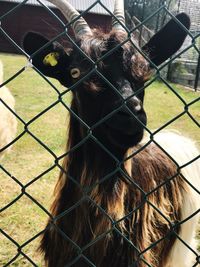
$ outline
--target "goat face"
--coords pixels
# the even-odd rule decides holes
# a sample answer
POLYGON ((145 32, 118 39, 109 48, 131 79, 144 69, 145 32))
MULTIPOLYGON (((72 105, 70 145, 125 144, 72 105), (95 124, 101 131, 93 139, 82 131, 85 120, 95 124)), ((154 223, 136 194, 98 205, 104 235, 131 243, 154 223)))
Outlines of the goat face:
MULTIPOLYGON (((30 55, 35 53, 32 59, 34 66, 41 71, 44 75, 58 79, 60 83, 67 87, 72 87, 73 96, 72 103, 72 108, 77 114, 92 130, 93 135, 106 145, 111 144, 122 149, 126 149, 138 143, 141 139, 143 135, 144 125, 146 125, 146 116, 143 106, 144 93, 143 88, 145 82, 150 76, 152 66, 148 62, 138 51, 133 44, 133 39, 121 44, 127 38, 127 34, 122 30, 113 29, 109 34, 100 33, 94 30, 92 33, 87 33, 79 39, 77 43, 80 49, 74 47, 70 53, 66 53, 63 47, 56 42, 50 43, 47 39, 42 36, 32 32, 27 34, 24 39, 24 47, 26 52, 30 55), (45 48, 36 53, 35 52, 45 45, 45 48)), ((172 19, 167 25, 156 34, 152 38, 142 49, 152 63, 158 66, 175 53, 181 46, 187 34, 187 33, 177 22, 172 19)), ((188 29, 191 21, 184 13, 177 15, 177 19, 188 29)), ((88 128, 80 124, 80 131, 84 137, 88 132, 88 128)))

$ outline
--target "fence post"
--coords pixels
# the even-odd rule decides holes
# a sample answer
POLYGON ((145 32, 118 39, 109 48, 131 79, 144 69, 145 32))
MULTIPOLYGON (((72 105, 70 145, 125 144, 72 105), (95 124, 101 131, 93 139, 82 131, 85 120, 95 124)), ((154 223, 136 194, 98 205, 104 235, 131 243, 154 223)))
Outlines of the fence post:
POLYGON ((197 91, 198 84, 200 73, 200 55, 199 53, 198 60, 196 71, 196 74, 194 86, 195 91, 197 91))

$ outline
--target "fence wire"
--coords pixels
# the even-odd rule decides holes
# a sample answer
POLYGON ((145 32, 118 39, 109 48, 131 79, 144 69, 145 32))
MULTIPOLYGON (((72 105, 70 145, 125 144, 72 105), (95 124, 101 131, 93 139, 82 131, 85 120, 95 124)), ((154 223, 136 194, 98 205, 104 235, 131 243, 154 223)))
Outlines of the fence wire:
MULTIPOLYGON (((77 83, 61 92, 56 86, 31 64, 31 58, 41 51, 39 50, 29 57, 20 45, 15 42, 9 35, 6 28, 0 27, 0 32, 20 53, 29 58, 28 64, 2 83, 0 88, 7 85, 25 72, 27 68, 32 68, 50 85, 52 89, 57 95, 57 100, 52 103, 46 108, 27 122, 16 112, 11 109, 6 102, 0 99, 0 105, 4 105, 17 119, 23 126, 23 130, 8 144, 0 149, 0 154, 10 147, 18 142, 26 134, 32 137, 54 160, 54 164, 27 183, 23 184, 20 179, 16 177, 1 163, 0 168, 5 175, 20 187, 21 193, 6 205, 1 208, 0 213, 7 211, 24 196, 25 196, 48 216, 51 218, 54 225, 64 238, 73 245, 77 252, 77 257, 70 263, 65 266, 73 266, 81 257, 89 266, 96 267, 84 254, 85 251, 111 232, 115 232, 138 253, 138 259, 143 262, 146 266, 152 267, 143 256, 146 251, 150 250, 163 240, 169 237, 173 234, 196 256, 196 261, 193 266, 197 266, 200 262, 200 255, 195 251, 183 240, 179 236, 176 232, 176 228, 190 219, 198 213, 200 209, 183 221, 178 222, 174 224, 147 198, 168 182, 165 181, 150 192, 146 192, 135 182, 129 176, 122 167, 125 162, 139 153, 152 142, 156 144, 177 166, 177 172, 174 177, 169 177, 168 181, 172 180, 179 174, 199 195, 200 193, 181 173, 181 170, 195 161, 200 158, 199 155, 195 158, 181 166, 163 149, 155 139, 155 135, 185 115, 189 117, 198 128, 200 124, 190 111, 190 107, 198 103, 200 99, 197 94, 197 98, 188 103, 177 92, 169 82, 161 74, 163 69, 181 55, 192 47, 199 53, 199 49, 196 45, 196 40, 200 35, 194 36, 188 31, 191 41, 191 45, 186 47, 183 51, 179 52, 159 68, 152 63, 156 71, 154 76, 138 93, 151 85, 157 80, 162 81, 167 87, 180 101, 184 107, 183 111, 164 124, 156 130, 152 132, 147 126, 143 125, 145 131, 149 134, 150 138, 149 142, 131 155, 122 162, 111 153, 93 134, 94 129, 120 110, 122 106, 106 116, 91 127, 84 122, 71 108, 64 100, 67 93, 73 90, 94 72, 118 94, 118 90, 112 85, 96 67, 98 63, 89 58, 79 47, 74 41, 67 30, 76 19, 71 22, 66 24, 47 6, 42 1, 36 1, 52 16, 62 25, 63 31, 58 33, 56 37, 50 41, 52 42, 62 37, 67 37, 76 49, 93 65, 93 69, 84 77, 80 79, 77 83), (62 160, 82 146, 89 139, 93 140, 103 150, 116 162, 116 169, 101 179, 90 188, 84 188, 84 196, 74 205, 54 218, 47 209, 33 196, 28 191, 29 188, 47 174, 52 172, 56 168, 63 172, 67 172, 62 167, 62 160), (43 141, 35 134, 30 129, 32 124, 42 117, 50 110, 59 104, 61 105, 87 129, 87 136, 81 140, 78 144, 69 151, 59 156, 43 141), (142 203, 119 220, 115 221, 109 214, 88 195, 88 192, 108 179, 119 171, 132 185, 138 189, 144 197, 144 201, 142 203), (110 230, 103 233, 94 240, 83 247, 81 247, 72 240, 60 229, 56 226, 55 222, 59 219, 74 210, 86 200, 87 200, 99 209, 102 213, 111 222, 112 226, 110 230), (142 206, 144 202, 153 207, 168 223, 170 227, 170 231, 167 235, 153 243, 142 251, 137 248, 117 227, 120 222, 128 218, 142 206)), ((16 266, 16 261, 21 256, 28 262, 28 266, 40 266, 40 263, 34 261, 27 251, 26 253, 24 249, 40 237, 44 233, 45 229, 32 236, 23 243, 18 242, 16 237, 0 228, 1 235, 7 240, 12 243, 16 250, 15 254, 9 256, 9 260, 2 266, 16 266)), ((163 0, 163 4, 153 13, 132 29, 125 28, 128 34, 127 39, 98 60, 101 61, 116 50, 120 46, 129 41, 131 41, 130 36, 140 27, 157 15, 164 12, 171 17, 186 31, 185 27, 176 19, 167 7, 163 0)), ((0 23, 18 13, 21 7, 27 4, 28 0, 25 0, 18 4, 0 17, 0 23)), ((108 8, 99 0, 96 0, 90 7, 83 11, 81 15, 86 15, 95 5, 99 5, 107 11, 110 16, 114 16, 108 8)), ((73 176, 68 178, 82 190, 81 186, 73 176)), ((130 267, 137 266, 138 262, 133 262, 130 267)), ((139 51, 148 60, 149 60, 143 52, 139 51)), ((134 49, 138 49, 133 42, 134 49)), ((121 94, 121 99, 125 102, 121 94)), ((24 266, 20 262, 19 266, 24 266)), ((129 110, 136 119, 135 115, 129 110)))

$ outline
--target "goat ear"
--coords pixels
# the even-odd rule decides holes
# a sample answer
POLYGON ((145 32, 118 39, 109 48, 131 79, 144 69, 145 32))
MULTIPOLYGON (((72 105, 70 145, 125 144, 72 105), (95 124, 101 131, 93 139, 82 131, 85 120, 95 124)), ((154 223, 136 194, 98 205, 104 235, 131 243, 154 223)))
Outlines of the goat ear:
MULTIPOLYGON (((66 79, 65 76, 65 71, 70 62, 70 56, 65 53, 64 49, 59 43, 55 42, 53 42, 43 49, 37 53, 32 57, 32 62, 34 66, 46 76, 58 79, 61 83, 63 83, 62 81, 66 79)), ((30 55, 31 55, 36 52, 50 41, 39 34, 32 32, 30 32, 25 35, 23 42, 24 51, 30 55)))
POLYGON ((149 58, 154 64, 158 66, 159 65, 169 58, 175 53, 179 50, 185 39, 188 33, 182 26, 182 25, 186 27, 185 28, 189 30, 190 26, 190 18, 184 13, 181 13, 176 16, 180 23, 179 23, 173 19, 171 19, 160 31, 156 33, 142 49, 142 50, 146 52, 149 58))

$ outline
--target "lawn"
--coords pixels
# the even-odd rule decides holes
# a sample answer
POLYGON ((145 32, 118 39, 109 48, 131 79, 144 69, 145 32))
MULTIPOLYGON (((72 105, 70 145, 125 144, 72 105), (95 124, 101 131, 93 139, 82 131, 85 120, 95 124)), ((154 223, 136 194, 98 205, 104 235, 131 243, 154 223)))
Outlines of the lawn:
MULTIPOLYGON (((49 149, 57 156, 61 156, 64 152, 67 135, 68 112, 61 102, 54 105, 49 110, 45 110, 58 100, 58 94, 47 82, 31 69, 28 69, 19 76, 13 80, 7 85, 10 89, 15 97, 16 101, 16 113, 27 123, 32 119, 32 123, 27 127, 31 134, 26 133, 13 145, 12 152, 4 157, 0 164, 0 208, 3 208, 21 194, 21 186, 14 181, 14 176, 21 184, 26 185, 25 194, 16 202, 0 214, 0 228, 10 236, 21 246, 44 229, 45 223, 47 219, 48 215, 30 199, 30 196, 48 210, 52 199, 53 189, 58 176, 59 170, 54 164, 55 157, 47 150, 49 149), (47 147, 45 148, 34 139, 37 138, 47 147), (35 116, 44 111, 43 115, 34 120, 35 116), (11 175, 6 174, 3 169, 7 170, 11 175)), ((166 124, 185 110, 185 106, 181 100, 163 83, 156 81, 146 89, 145 109, 148 115, 148 128, 154 130, 166 124)), ((200 93, 191 91, 178 86, 172 85, 175 90, 187 104, 187 112, 170 124, 166 129, 176 129, 185 135, 191 137, 200 145, 200 137, 198 124, 200 121, 200 101, 194 101, 200 97, 200 93), (188 114, 191 114, 197 123, 192 120, 188 114)), ((0 58, 4 64, 5 80, 12 76, 24 66, 27 64, 25 57, 12 55, 0 54, 0 58)), ((0 266, 4 266, 8 262, 17 255, 17 245, 0 233, 0 266)), ((39 241, 39 236, 22 248, 22 250, 26 255, 39 266, 42 266, 42 260, 40 256, 36 251, 39 241)), ((10 266, 32 266, 32 264, 24 257, 21 254, 10 266)), ((71 95, 68 93, 63 96, 63 101, 66 105, 70 104, 71 95)), ((24 131, 24 124, 18 120, 18 135, 24 131)), ((57 82, 51 80, 57 87, 60 92, 64 90, 57 82)))

